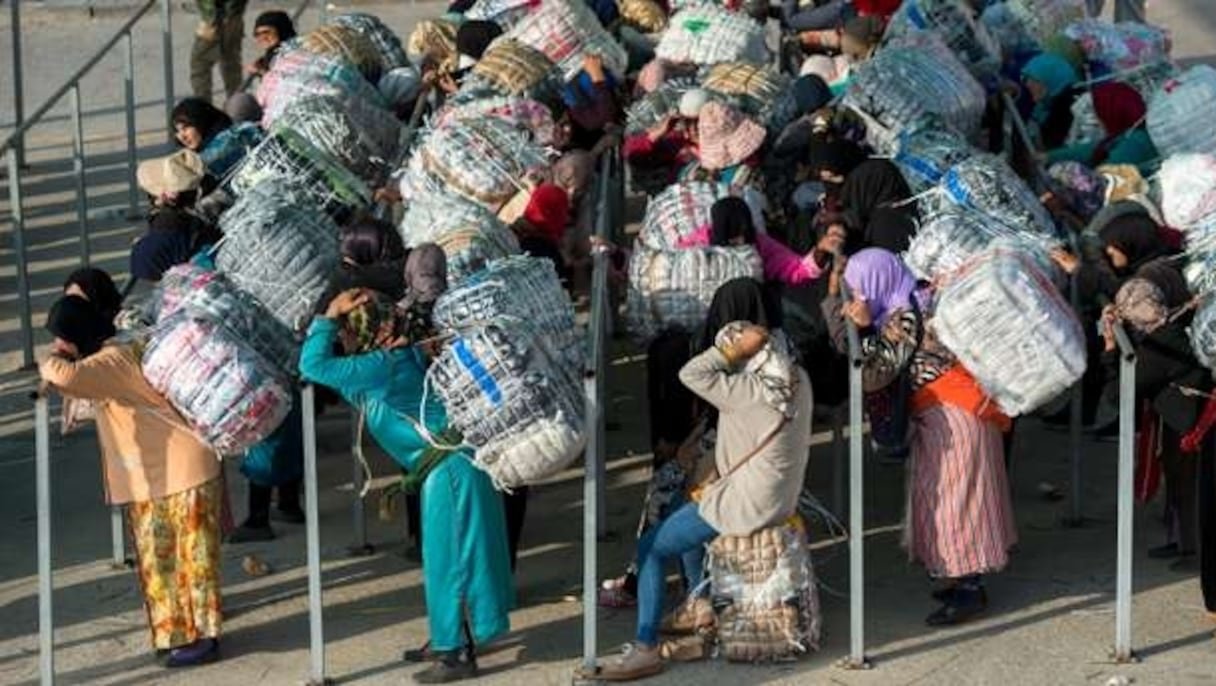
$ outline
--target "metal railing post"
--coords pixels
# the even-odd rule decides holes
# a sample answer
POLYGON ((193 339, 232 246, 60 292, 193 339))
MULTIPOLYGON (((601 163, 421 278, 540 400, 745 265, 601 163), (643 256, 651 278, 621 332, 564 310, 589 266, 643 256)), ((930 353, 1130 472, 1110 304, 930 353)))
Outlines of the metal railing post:
POLYGON ((73 164, 76 188, 76 206, 80 235, 81 265, 89 266, 91 252, 88 231, 88 200, 87 196, 86 171, 81 95, 79 81, 70 88, 70 110, 73 138, 73 164))
POLYGON ((54 647, 51 515, 49 422, 48 400, 45 393, 35 393, 35 462, 38 574, 39 640, 39 663, 40 681, 43 686, 51 686, 54 682, 54 647))
POLYGON ((124 90, 127 149, 128 201, 130 218, 138 217, 139 207, 139 196, 137 188, 136 169, 137 159, 135 81, 135 61, 132 34, 128 31, 124 38, 124 90))
MULTIPOLYGON (((863 488, 864 471, 863 452, 863 394, 862 375, 863 361, 858 330, 853 322, 846 317, 849 363, 849 556, 850 579, 849 586, 850 610, 850 653, 843 666, 848 669, 867 669, 870 665, 865 655, 864 599, 864 511, 863 488)), ((841 297, 843 302, 850 302, 851 296, 847 284, 841 279, 841 297)))
MULTIPOLYGON (((20 3, 14 0, 9 2, 10 10, 10 24, 12 51, 12 58, 13 98, 15 119, 13 128, 19 132, 24 126, 24 109, 23 74, 20 20, 20 3)), ((24 133, 19 133, 14 144, 19 166, 25 166, 24 133)))
POLYGON ((368 543, 366 529, 366 509, 364 500, 362 496, 366 476, 364 472, 365 457, 363 453, 360 427, 363 421, 362 410, 352 407, 351 441, 352 473, 352 479, 354 498, 352 505, 352 528, 354 540, 348 549, 353 556, 365 556, 374 553, 374 548, 368 543))
POLYGON ((32 316, 26 247, 25 242, 24 210, 22 196, 20 151, 15 147, 11 147, 7 153, 7 161, 10 209, 12 220, 12 246, 15 257, 19 315, 21 320, 23 364, 26 368, 34 365, 32 316))
POLYGON ((165 102, 165 116, 164 123, 168 131, 168 139, 170 143, 174 143, 174 131, 171 125, 173 108, 175 103, 173 56, 172 21, 171 0, 161 0, 161 24, 163 59, 163 71, 165 102))
POLYGON ((126 567, 126 554, 124 528, 124 508, 120 505, 115 505, 110 507, 111 513, 111 537, 112 549, 111 564, 114 569, 122 569, 126 567))
POLYGON ((1116 322, 1114 330, 1120 354, 1119 389, 1120 394, 1119 405, 1118 489, 1116 598, 1115 602, 1116 632, 1113 656, 1116 662, 1127 662, 1135 660, 1132 650, 1132 596, 1133 562, 1134 454, 1136 353, 1122 325, 1116 322))
POLYGON ((315 410, 315 392, 313 384, 306 384, 300 395, 303 429, 304 473, 304 496, 305 500, 309 622, 309 653, 310 657, 309 682, 310 686, 320 686, 325 683, 325 660, 323 626, 323 610, 318 511, 317 456, 315 410))

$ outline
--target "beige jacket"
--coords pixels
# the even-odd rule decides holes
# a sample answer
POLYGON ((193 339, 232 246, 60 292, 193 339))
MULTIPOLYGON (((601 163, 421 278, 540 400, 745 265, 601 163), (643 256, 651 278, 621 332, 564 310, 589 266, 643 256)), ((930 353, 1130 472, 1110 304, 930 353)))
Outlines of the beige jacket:
POLYGON ((94 400, 106 491, 107 503, 118 504, 162 498, 193 488, 218 477, 221 466, 217 455, 199 440, 175 409, 146 382, 135 354, 129 345, 109 343, 95 354, 75 362, 56 356, 49 357, 40 366, 41 377, 65 395, 94 400))
POLYGON ((810 446, 813 395, 806 372, 799 367, 799 383, 794 405, 797 414, 782 427, 769 443, 735 472, 730 471, 757 447, 783 419, 781 413, 765 402, 760 383, 753 375, 735 372, 723 354, 717 348, 710 348, 687 363, 680 372, 680 379, 687 387, 719 410, 715 459, 718 473, 724 476, 706 488, 700 501, 699 514, 722 535, 746 535, 781 522, 795 512, 803 484, 810 446))

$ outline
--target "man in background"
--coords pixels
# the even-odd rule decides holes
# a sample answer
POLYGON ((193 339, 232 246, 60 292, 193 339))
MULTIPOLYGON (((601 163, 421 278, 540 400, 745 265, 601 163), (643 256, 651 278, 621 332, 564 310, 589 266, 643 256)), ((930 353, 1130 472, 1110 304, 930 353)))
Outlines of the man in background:
POLYGON ((243 15, 248 0, 199 0, 197 4, 200 15, 200 22, 196 30, 191 55, 190 78, 194 96, 210 101, 212 97, 212 69, 218 63, 224 85, 226 97, 233 95, 240 88, 242 77, 241 46, 243 37, 243 15))

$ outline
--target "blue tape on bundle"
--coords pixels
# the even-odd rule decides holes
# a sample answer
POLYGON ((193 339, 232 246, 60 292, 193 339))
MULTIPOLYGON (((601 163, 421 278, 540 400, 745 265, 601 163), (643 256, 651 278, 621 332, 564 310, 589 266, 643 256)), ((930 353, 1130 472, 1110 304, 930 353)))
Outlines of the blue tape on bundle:
POLYGON ((474 380, 485 394, 496 407, 501 405, 502 399, 501 391, 495 380, 466 345, 464 339, 457 339, 453 344, 453 349, 460 363, 470 372, 474 380))
POLYGON ((928 22, 921 13, 917 4, 914 0, 904 4, 907 10, 907 17, 910 23, 916 28, 920 30, 926 30, 928 27, 928 22))
POLYGON ((898 153, 895 157, 896 162, 900 163, 929 183, 937 183, 943 174, 941 168, 928 160, 912 155, 907 155, 903 153, 898 153))
POLYGON ((971 206, 971 199, 970 194, 956 173, 952 170, 942 178, 942 183, 950 196, 956 204, 967 206, 971 206))

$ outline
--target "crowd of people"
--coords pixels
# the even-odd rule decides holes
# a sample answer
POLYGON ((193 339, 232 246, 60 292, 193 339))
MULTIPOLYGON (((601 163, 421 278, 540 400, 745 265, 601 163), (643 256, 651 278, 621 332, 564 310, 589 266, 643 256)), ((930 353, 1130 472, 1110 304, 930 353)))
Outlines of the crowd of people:
MULTIPOLYGON (((373 91, 398 124, 425 107, 435 128, 466 125, 461 108, 492 101, 480 116, 508 121, 548 159, 512 181, 504 202, 493 202, 480 230, 506 226, 515 251, 549 261, 572 301, 585 300, 593 250, 612 253, 614 291, 629 290, 658 323, 633 332, 645 347, 652 468, 633 565, 599 589, 600 604, 637 609, 637 634, 621 655, 602 660, 594 678, 625 681, 655 675, 670 661, 706 657, 715 635, 730 639, 705 546, 718 539, 755 539, 766 531, 807 531, 799 512, 807 476, 813 418, 846 401, 848 328, 857 330, 870 435, 876 454, 908 464, 903 545, 934 581, 928 626, 952 626, 980 616, 989 604, 983 577, 1003 570, 1018 539, 1007 467, 1019 414, 998 402, 992 379, 963 363, 976 352, 951 349, 934 320, 955 272, 919 274, 907 258, 922 228, 948 213, 930 199, 907 157, 881 148, 873 113, 848 106, 850 89, 874 72, 903 10, 899 1, 834 0, 768 5, 728 2, 713 11, 756 24, 773 20, 794 40, 786 74, 738 55, 700 62, 683 5, 643 0, 586 3, 598 25, 577 38, 616 41, 598 49, 539 45, 561 78, 483 97, 496 48, 524 41, 526 16, 581 0, 544 0, 534 5, 458 0, 443 17, 419 24, 408 39, 410 64, 372 69, 360 54, 353 92, 373 91), (590 189, 600 155, 617 148, 653 207, 665 196, 688 197, 671 237, 648 215, 634 246, 591 238, 596 202, 590 189), (703 268, 690 285, 637 265, 657 252, 677 264, 741 264, 724 272, 703 268), (668 564, 679 562, 685 598, 673 606, 665 596, 668 564), (658 292, 692 303, 692 318, 667 312, 658 292), (748 76, 732 91, 719 63, 748 76)), ((240 91, 242 73, 273 84, 285 55, 313 48, 280 10, 257 16, 252 34, 263 54, 241 68, 244 2, 203 3, 190 66, 194 96, 177 103, 170 123, 181 149, 139 165, 136 176, 149 201, 148 224, 130 251, 130 282, 123 290, 97 268, 72 273, 46 321, 54 340, 39 371, 66 398, 94 404, 107 503, 126 506, 154 649, 169 668, 218 660, 222 618, 219 546, 273 539, 271 520, 302 524, 300 404, 241 455, 241 473, 249 480, 246 518, 235 528, 227 520, 227 489, 217 451, 140 368, 150 328, 164 322, 127 302, 138 292, 162 309, 181 266, 213 272, 241 192, 233 177, 280 129, 265 125, 275 102, 240 91), (225 94, 223 109, 213 105, 212 68, 219 63, 225 94)), ((1020 169, 1058 231, 1044 241, 1013 243, 1051 289, 1072 278, 1082 356, 1083 420, 1099 435, 1110 432, 1116 325, 1125 326, 1137 348, 1137 428, 1158 437, 1140 451, 1146 473, 1164 469, 1168 540, 1148 553, 1201 576, 1205 608, 1216 617, 1216 448, 1207 432, 1216 419, 1212 370, 1201 364, 1189 326, 1206 297, 1183 274, 1187 246, 1147 181, 1163 162, 1146 123, 1149 95, 1060 30, 1001 54, 1000 74, 985 80, 986 114, 963 157, 1016 153, 999 133, 1006 101, 1028 125, 1030 154, 1020 169), (1081 101, 1089 102, 1099 127, 1077 134, 1081 101)), ((428 392, 432 367, 452 338, 435 321, 436 304, 498 256, 473 239, 422 241, 372 212, 407 214, 422 204, 415 162, 407 157, 376 178, 364 205, 335 212, 339 259, 309 309, 292 372, 359 411, 360 423, 399 466, 423 573, 430 640, 402 657, 429 667, 413 676, 421 684, 477 677, 477 649, 508 632, 528 485, 502 491, 462 437, 440 395, 428 392)), ((818 603, 803 602, 780 638, 796 654, 816 647, 818 603)), ((1000 3, 970 0, 965 17, 974 32, 1000 3)), ((967 265, 1005 248, 995 229, 967 265)), ((813 573, 790 592, 813 599, 813 573)), ((980 220, 1000 225, 996 207, 980 220)))

